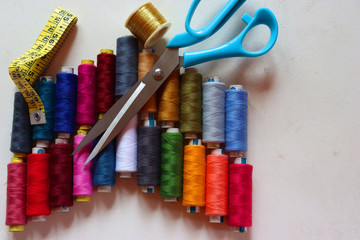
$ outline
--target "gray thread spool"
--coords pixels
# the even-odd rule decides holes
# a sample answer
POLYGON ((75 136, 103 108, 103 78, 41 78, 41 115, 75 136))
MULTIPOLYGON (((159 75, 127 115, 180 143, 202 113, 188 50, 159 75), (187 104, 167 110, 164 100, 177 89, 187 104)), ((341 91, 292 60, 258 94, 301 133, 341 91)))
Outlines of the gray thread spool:
POLYGON ((116 60, 116 66, 115 89, 115 96, 119 98, 125 94, 138 80, 138 41, 135 37, 131 36, 125 36, 117 39, 116 60))
POLYGON ((215 77, 208 78, 208 81, 202 84, 203 90, 203 114, 202 118, 203 130, 203 142, 207 143, 207 148, 215 148, 219 147, 219 144, 225 142, 225 83, 219 81, 219 77, 215 77))

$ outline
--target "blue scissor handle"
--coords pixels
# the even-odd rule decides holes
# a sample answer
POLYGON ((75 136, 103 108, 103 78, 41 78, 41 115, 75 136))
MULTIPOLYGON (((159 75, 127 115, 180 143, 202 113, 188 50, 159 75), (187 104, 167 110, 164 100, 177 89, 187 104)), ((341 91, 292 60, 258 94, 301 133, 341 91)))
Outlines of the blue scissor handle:
POLYGON ((278 33, 278 26, 277 21, 273 13, 269 9, 265 8, 259 8, 255 13, 253 18, 247 14, 243 15, 242 19, 247 25, 243 31, 236 37, 227 43, 221 46, 215 48, 199 51, 184 53, 183 67, 187 67, 191 66, 205 62, 223 58, 234 57, 255 57, 260 56, 268 52, 274 45, 277 39, 278 33), (257 26, 263 24, 269 27, 271 33, 270 38, 266 46, 260 50, 251 52, 252 51, 246 51, 242 46, 243 41, 247 33, 253 28, 257 26))
POLYGON ((185 24, 186 32, 177 35, 173 37, 166 47, 171 48, 179 48, 188 46, 193 45, 204 40, 208 38, 219 30, 238 9, 246 0, 229 0, 225 5, 213 19, 208 25, 198 30, 194 30, 190 27, 190 23, 194 13, 197 7, 201 0, 194 0, 191 5, 186 18, 185 24))

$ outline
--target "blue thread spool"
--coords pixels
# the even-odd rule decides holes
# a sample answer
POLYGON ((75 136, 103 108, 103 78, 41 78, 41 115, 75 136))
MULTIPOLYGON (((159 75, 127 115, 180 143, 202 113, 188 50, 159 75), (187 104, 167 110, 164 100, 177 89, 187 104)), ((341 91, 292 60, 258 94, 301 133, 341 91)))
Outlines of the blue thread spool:
POLYGON ((69 67, 63 67, 61 72, 56 75, 57 82, 56 86, 55 109, 55 117, 54 132, 58 133, 58 138, 70 138, 70 134, 75 133, 76 121, 75 123, 76 113, 77 89, 77 75, 74 74, 74 69, 69 67))
POLYGON ((239 152, 247 152, 247 103, 248 95, 247 91, 243 90, 241 85, 231 85, 229 90, 227 90, 225 94, 226 98, 225 107, 225 149, 227 152, 231 152, 231 156, 237 156, 239 152))
POLYGON ((37 146, 42 147, 48 147, 50 141, 54 140, 53 133, 54 124, 55 106, 55 95, 56 85, 51 76, 45 76, 40 78, 36 83, 35 88, 38 94, 44 105, 46 117, 46 124, 34 125, 33 130, 33 140, 37 140, 37 146))

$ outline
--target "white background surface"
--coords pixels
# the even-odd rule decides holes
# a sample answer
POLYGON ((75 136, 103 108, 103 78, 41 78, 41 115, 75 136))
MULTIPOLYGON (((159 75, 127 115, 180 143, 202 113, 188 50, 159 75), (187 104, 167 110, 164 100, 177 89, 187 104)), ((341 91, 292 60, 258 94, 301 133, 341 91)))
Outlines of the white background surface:
MULTIPOLYGON (((55 75, 63 65, 78 67, 82 59, 95 59, 101 48, 116 49, 116 38, 130 33, 123 25, 129 14, 146 1, 51 1, 9 1, 1 0, 0 43, 1 104, 0 147, 1 158, 0 189, 0 239, 213 239, 251 239, 255 240, 280 239, 340 239, 351 240, 360 238, 360 85, 360 72, 359 57, 360 51, 359 0, 334 1, 318 0, 293 1, 287 0, 248 0, 225 26, 209 40, 190 48, 193 50, 216 46, 236 36, 244 26, 240 18, 245 11, 251 15, 260 7, 268 7, 276 14, 279 24, 279 39, 273 50, 265 56, 254 59, 236 58, 199 65, 200 72, 206 77, 216 74, 228 83, 241 83, 249 93, 249 162, 254 165, 253 188, 253 226, 248 233, 241 235, 231 232, 227 225, 210 224, 205 214, 193 215, 187 214, 181 204, 164 204, 158 192, 152 195, 142 194, 134 179, 130 180, 119 179, 111 194, 95 194, 90 203, 76 203, 69 213, 53 213, 45 223, 27 223, 24 233, 9 233, 5 223, 6 189, 6 165, 10 160, 10 136, 15 86, 8 75, 8 67, 12 60, 26 52, 32 45, 55 8, 60 6, 79 17, 77 26, 45 75, 55 75)), ((163 42, 156 45, 157 52, 162 53, 166 42, 177 33, 184 32, 184 19, 191 1, 157 1, 152 2, 173 25, 163 42)), ((193 27, 204 26, 226 1, 203 0, 194 17, 193 27)), ((247 48, 260 48, 266 41, 266 31, 255 31, 246 41, 247 48)))

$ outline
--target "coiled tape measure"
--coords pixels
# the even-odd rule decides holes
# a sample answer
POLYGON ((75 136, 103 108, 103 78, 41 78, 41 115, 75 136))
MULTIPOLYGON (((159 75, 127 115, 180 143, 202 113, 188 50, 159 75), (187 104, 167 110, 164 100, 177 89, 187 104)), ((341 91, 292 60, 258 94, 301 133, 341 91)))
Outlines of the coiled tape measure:
POLYGON ((33 87, 36 81, 45 71, 70 32, 77 22, 77 17, 63 9, 59 7, 57 7, 50 17, 46 25, 32 47, 24 54, 13 61, 9 67, 9 72, 10 76, 24 97, 29 107, 31 125, 42 124, 46 123, 45 110, 42 102, 38 95, 35 91, 33 87))

